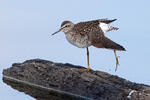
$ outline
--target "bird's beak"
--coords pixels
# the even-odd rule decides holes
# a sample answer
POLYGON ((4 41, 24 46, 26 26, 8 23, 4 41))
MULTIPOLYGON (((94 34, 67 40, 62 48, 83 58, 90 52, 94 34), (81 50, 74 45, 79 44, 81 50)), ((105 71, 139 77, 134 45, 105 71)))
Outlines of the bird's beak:
POLYGON ((52 34, 53 35, 54 35, 62 30, 62 28, 59 29, 59 30, 52 34))

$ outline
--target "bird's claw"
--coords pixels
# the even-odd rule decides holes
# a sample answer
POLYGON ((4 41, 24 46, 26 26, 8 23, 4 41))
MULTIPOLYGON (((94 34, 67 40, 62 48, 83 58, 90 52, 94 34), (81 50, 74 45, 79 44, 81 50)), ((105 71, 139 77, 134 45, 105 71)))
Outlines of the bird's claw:
POLYGON ((90 67, 89 65, 87 69, 83 68, 80 70, 83 72, 89 72, 90 71, 90 67))
POLYGON ((88 73, 90 70, 90 66, 88 66, 87 71, 88 73))

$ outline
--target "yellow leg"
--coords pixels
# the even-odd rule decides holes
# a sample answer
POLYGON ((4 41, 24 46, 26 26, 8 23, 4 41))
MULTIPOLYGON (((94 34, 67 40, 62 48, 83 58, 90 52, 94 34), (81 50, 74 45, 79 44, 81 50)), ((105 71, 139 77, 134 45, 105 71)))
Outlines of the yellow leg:
POLYGON ((91 70, 90 69, 89 58, 89 51, 87 46, 86 50, 87 48, 87 62, 88 66, 87 71, 91 70))
POLYGON ((115 71, 117 71, 119 63, 118 57, 116 53, 116 50, 114 50, 114 52, 116 60, 116 67, 115 71))

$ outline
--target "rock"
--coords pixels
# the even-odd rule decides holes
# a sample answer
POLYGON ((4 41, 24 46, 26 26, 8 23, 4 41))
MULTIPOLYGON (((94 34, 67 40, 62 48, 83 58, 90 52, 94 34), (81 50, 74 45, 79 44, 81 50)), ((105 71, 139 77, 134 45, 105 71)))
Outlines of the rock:
POLYGON ((28 60, 22 63, 16 63, 12 65, 13 66, 3 71, 3 81, 14 88, 20 91, 30 95, 38 100, 91 100, 150 100, 150 86, 146 86, 148 85, 134 83, 124 79, 117 76, 111 75, 105 72, 97 71, 90 70, 89 72, 84 71, 85 67, 77 66, 69 64, 56 63, 49 61, 38 59, 34 59, 32 60, 28 60))

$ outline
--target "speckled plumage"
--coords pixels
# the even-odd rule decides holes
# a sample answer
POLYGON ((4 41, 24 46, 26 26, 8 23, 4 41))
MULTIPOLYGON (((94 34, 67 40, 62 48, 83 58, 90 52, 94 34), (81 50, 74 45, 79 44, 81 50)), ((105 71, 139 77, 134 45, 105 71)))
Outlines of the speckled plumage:
POLYGON ((61 31, 63 31, 65 34, 66 38, 68 41, 68 42, 77 47, 82 48, 86 48, 87 51, 87 55, 88 69, 87 68, 88 72, 90 70, 89 57, 89 52, 88 47, 90 46, 94 46, 98 48, 103 48, 110 49, 114 50, 114 52, 116 60, 116 71, 119 64, 118 57, 116 54, 116 50, 121 50, 125 51, 125 48, 122 46, 114 42, 106 37, 105 38, 105 33, 112 30, 116 30, 120 29, 115 27, 108 25, 112 22, 116 20, 116 19, 111 20, 103 19, 98 19, 100 20, 95 20, 84 22, 82 22, 75 24, 70 21, 65 21, 61 24, 61 28, 59 30, 52 34, 53 35, 61 31))
MULTIPOLYGON (((80 48, 86 48, 92 45, 99 48, 104 48, 118 50, 126 50, 123 47, 107 38, 106 36, 105 38, 105 35, 103 31, 99 25, 101 23, 105 23, 106 25, 116 20, 117 19, 112 20, 102 19, 98 20, 96 20, 84 22, 81 22, 73 25, 75 26, 70 30, 66 32, 64 32, 68 41, 72 44, 80 48)), ((115 30, 119 29, 111 26, 110 25, 110 29, 107 31, 115 30)), ((63 26, 69 22, 70 21, 64 21, 61 26, 63 26)))

